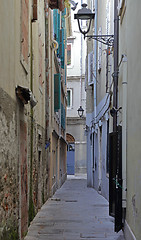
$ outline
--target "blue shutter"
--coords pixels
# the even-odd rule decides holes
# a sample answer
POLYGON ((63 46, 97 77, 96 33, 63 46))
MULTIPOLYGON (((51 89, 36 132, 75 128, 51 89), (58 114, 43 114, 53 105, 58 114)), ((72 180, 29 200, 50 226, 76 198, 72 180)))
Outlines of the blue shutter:
POLYGON ((59 72, 58 74, 54 74, 54 111, 57 112, 61 107, 61 75, 59 72))
POLYGON ((57 9, 54 9, 53 12, 53 24, 54 36, 55 39, 55 35, 57 39, 57 13, 58 13, 57 9))
POLYGON ((65 16, 66 14, 66 7, 62 12, 62 16, 65 16))
POLYGON ((60 13, 58 13, 57 16, 57 41, 59 44, 60 40, 60 13))
MULTIPOLYGON (((56 36, 56 40, 58 43, 59 45, 60 43, 60 13, 58 13, 58 9, 54 9, 53 12, 53 23, 54 35, 56 36)), ((58 55, 59 54, 59 50, 57 50, 58 55)))

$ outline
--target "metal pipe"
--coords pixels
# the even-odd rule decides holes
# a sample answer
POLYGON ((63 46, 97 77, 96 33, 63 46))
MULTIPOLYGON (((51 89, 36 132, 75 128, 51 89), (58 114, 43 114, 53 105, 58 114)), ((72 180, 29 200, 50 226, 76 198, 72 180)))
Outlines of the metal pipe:
MULTIPOLYGON (((118 108, 118 59, 119 43, 119 26, 118 9, 118 0, 115 0, 114 3, 114 76, 113 83, 114 81, 113 88, 113 107, 118 108)), ((116 132, 117 130, 117 111, 114 115, 113 120, 113 131, 116 132)))
MULTIPOLYGON (((96 90, 97 70, 97 41, 94 41, 94 67, 93 72, 94 70, 94 76, 93 74, 94 78, 94 121, 96 121, 96 102, 97 94, 96 90)), ((97 18, 98 4, 98 0, 95 0, 95 22, 94 26, 95 24, 94 29, 95 29, 94 34, 97 35, 97 18)))
MULTIPOLYGON (((81 51, 80 64, 80 106, 82 106, 82 52, 83 46, 82 39, 83 41, 82 37, 82 33, 81 36, 81 48, 80 53, 81 51)), ((82 20, 81 22, 81 30, 82 28, 82 20)), ((82 0, 81 0, 81 6, 83 2, 82 0)))

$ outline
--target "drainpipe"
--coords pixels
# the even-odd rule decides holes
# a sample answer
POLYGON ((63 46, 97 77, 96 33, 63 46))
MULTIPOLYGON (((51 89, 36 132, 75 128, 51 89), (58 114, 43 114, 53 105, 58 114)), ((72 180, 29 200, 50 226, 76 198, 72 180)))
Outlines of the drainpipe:
POLYGON ((122 87, 123 89, 123 94, 122 111, 122 128, 123 126, 122 135, 122 180, 123 178, 122 187, 123 187, 122 194, 122 206, 125 210, 126 206, 126 171, 127 153, 127 58, 125 58, 124 62, 123 60, 124 67, 122 87))
MULTIPOLYGON (((94 120, 96 123, 96 98, 97 96, 96 87, 97 71, 97 41, 94 40, 94 120)), ((95 0, 95 22, 94 26, 95 24, 94 29, 95 27, 94 35, 97 35, 97 21, 98 5, 98 0, 95 0)))
MULTIPOLYGON (((113 81, 114 79, 113 90, 113 107, 117 109, 118 109, 118 59, 119 43, 119 26, 118 9, 118 0, 115 0, 114 3, 114 76, 113 81)), ((113 120, 113 131, 116 132, 117 130, 117 111, 114 115, 113 120)))
MULTIPOLYGON (((81 51, 80 64, 80 106, 82 106, 82 54, 83 44, 82 40, 83 42, 82 37, 82 33, 81 36, 81 48, 80 53, 81 51)), ((81 1, 81 7, 83 3, 83 1, 82 0, 81 1)), ((82 20, 81 22, 81 30, 82 28, 82 20)))
MULTIPOLYGON (((93 68, 94 74, 94 94, 93 92, 94 96, 94 122, 96 122, 96 117, 97 113, 96 112, 97 96, 97 88, 96 90, 97 86, 96 87, 97 80, 96 82, 97 78, 97 41, 94 40, 94 70, 93 68)), ((95 17, 94 30, 95 28, 94 33, 94 35, 97 35, 97 19, 98 15, 97 17, 98 13, 98 0, 95 0, 95 17)), ((93 166, 93 161, 91 165, 92 167, 92 185, 94 188, 94 167, 96 166, 93 166)), ((95 144, 94 144, 93 155, 91 156, 92 158, 92 162, 95 157, 94 155, 96 154, 96 149, 97 151, 95 144)), ((94 142, 95 142, 96 135, 94 133, 94 142)))
MULTIPOLYGON (((33 168, 33 110, 31 106, 30 116, 31 114, 31 121, 30 138, 30 145, 31 143, 30 150, 30 178, 29 195, 29 224, 32 221, 35 215, 35 213, 33 201, 32 197, 33 191, 33 182, 32 184, 33 180, 32 174, 33 168)), ((30 51, 30 57, 31 55, 30 61, 30 65, 31 69, 30 74, 30 88, 33 93, 33 52, 32 48, 33 50, 32 42, 33 44, 32 33, 32 21, 31 23, 31 27, 30 44, 31 44, 30 51)))

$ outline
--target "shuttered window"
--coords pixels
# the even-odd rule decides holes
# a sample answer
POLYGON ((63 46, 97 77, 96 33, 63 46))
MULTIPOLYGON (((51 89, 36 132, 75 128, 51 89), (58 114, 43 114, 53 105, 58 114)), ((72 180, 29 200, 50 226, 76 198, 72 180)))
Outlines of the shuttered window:
POLYGON ((37 0, 33 0, 33 20, 37 20, 37 0))
POLYGON ((58 74, 54 74, 54 111, 57 112, 60 108, 61 110, 61 76, 59 72, 58 74))
POLYGON ((53 12, 53 24, 54 38, 59 44, 60 41, 60 14, 57 9, 54 9, 53 12))
POLYGON ((93 83, 93 50, 92 52, 88 54, 88 83, 89 85, 93 83))
MULTIPOLYGON (((101 66, 102 62, 102 43, 100 42, 98 42, 98 70, 100 73, 101 70, 101 68, 102 64, 101 66)), ((98 31, 98 35, 102 35, 102 27, 100 27, 98 31)))
POLYGON ((64 105, 61 103, 61 125, 64 130, 65 130, 66 120, 66 113, 64 105))
POLYGON ((64 68, 64 64, 65 50, 64 39, 65 41, 64 36, 65 38, 64 34, 64 30, 63 27, 60 31, 60 37, 59 52, 59 56, 61 60, 61 68, 65 69, 64 68))
POLYGON ((29 43, 29 39, 28 41, 29 37, 29 1, 27 0, 22 0, 21 9, 21 62, 23 65, 26 71, 28 72, 28 55, 29 49, 28 50, 29 43))

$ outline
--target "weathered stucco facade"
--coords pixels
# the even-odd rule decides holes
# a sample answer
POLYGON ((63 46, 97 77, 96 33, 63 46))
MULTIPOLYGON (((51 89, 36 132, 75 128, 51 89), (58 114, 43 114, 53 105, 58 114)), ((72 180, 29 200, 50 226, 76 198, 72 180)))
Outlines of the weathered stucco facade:
POLYGON ((127 187, 127 192, 123 193, 126 200, 124 203, 124 207, 126 207, 125 230, 125 235, 126 239, 134 239, 139 240, 141 237, 141 224, 140 220, 141 216, 141 193, 140 189, 141 165, 140 157, 141 155, 141 151, 140 144, 141 140, 140 135, 141 130, 140 117, 141 116, 140 107, 141 96, 140 91, 141 86, 140 83, 140 65, 141 57, 140 42, 141 30, 140 26, 136 27, 140 20, 140 11, 141 3, 137 0, 133 2, 129 0, 127 1, 123 1, 122 9, 120 9, 120 18, 119 27, 120 31, 119 52, 119 61, 121 58, 121 63, 119 69, 119 106, 122 106, 122 112, 123 136, 123 167, 124 167, 123 178, 124 183, 123 188, 126 189, 127 187))
MULTIPOLYGON (((0 37, 0 134, 0 203, 0 239, 5 240, 10 240, 23 239, 27 232, 30 223, 38 211, 44 203, 65 180, 66 176, 66 153, 65 130, 65 112, 63 116, 63 127, 61 127, 61 121, 58 121, 56 112, 54 112, 54 75, 57 72, 54 58, 55 54, 52 43, 54 39, 53 34, 53 26, 50 20, 51 18, 53 22, 52 12, 49 8, 47 1, 17 0, 13 1, 5 1, 1 3, 0 12, 0 24, 2 33, 0 37), (54 134, 55 130, 58 135, 54 134), (56 171, 55 176, 53 171, 56 171)), ((66 105, 65 90, 65 86, 61 93, 64 110, 66 105)), ((66 74, 62 71, 62 78, 65 79, 66 74)))

